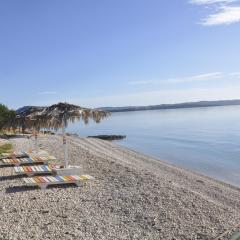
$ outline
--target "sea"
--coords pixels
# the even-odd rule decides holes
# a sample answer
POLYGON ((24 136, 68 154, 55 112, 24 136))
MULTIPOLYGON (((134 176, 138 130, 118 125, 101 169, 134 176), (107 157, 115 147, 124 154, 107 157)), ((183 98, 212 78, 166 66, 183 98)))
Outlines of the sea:
POLYGON ((159 110, 113 113, 107 118, 98 124, 90 122, 87 126, 80 122, 72 124, 68 127, 67 132, 76 133, 80 136, 105 135, 126 135, 126 139, 119 141, 115 141, 117 144, 122 145, 142 153, 164 161, 211 177, 240 187, 240 106, 227 106, 223 107, 212 107, 181 109, 159 110))

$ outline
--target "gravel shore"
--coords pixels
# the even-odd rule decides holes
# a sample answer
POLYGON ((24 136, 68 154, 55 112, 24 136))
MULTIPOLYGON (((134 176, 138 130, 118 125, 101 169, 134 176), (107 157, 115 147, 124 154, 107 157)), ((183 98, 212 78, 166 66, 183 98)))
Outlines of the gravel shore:
MULTIPOLYGON (((56 187, 45 190, 23 187, 22 177, 14 175, 12 167, 0 167, 0 239, 17 239, 21 240, 36 239, 71 239, 98 240, 102 239, 117 240, 124 239, 157 240, 162 239, 166 240, 213 239, 240 223, 240 189, 229 185, 148 157, 133 151, 103 140, 73 137, 69 137, 70 164, 82 165, 85 173, 95 177, 95 181, 87 182, 83 187, 56 187)), ((62 161, 63 153, 60 136, 41 136, 38 145, 62 161)), ((16 150, 29 150, 29 140, 24 137, 11 140, 16 150)))

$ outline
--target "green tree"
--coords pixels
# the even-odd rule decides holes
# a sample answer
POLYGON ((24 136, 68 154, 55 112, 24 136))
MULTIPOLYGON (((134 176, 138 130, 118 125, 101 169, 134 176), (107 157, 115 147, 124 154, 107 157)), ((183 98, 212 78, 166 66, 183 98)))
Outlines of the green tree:
POLYGON ((14 110, 9 110, 5 105, 1 104, 0 105, 0 131, 4 129, 2 128, 15 128, 15 118, 16 114, 14 110))
POLYGON ((0 131, 3 129, 7 122, 8 115, 8 111, 9 111, 7 107, 5 105, 1 104, 0 105, 0 131))
POLYGON ((5 127, 14 129, 15 130, 17 128, 16 123, 16 112, 13 110, 9 110, 7 116, 7 122, 5 126, 5 127))

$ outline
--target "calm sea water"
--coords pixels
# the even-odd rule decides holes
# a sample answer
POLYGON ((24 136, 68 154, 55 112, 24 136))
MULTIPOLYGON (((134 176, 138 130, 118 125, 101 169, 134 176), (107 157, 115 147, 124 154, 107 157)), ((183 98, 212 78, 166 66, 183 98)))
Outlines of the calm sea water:
POLYGON ((126 146, 138 151, 155 157, 182 167, 187 168, 235 185, 240 186, 240 106, 232 106, 230 107, 221 107, 203 108, 163 110, 117 113, 112 114, 109 118, 103 121, 99 124, 90 123, 86 126, 80 123, 69 126, 68 131, 83 136, 103 134, 114 134, 127 135, 127 139, 115 142, 126 146))

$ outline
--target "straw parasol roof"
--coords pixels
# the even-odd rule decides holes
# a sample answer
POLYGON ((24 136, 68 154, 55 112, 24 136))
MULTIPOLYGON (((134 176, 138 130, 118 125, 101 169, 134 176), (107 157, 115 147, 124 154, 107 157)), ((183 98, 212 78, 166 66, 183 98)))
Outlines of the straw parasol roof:
POLYGON ((37 117, 40 121, 40 124, 46 128, 57 130, 62 128, 66 128, 68 125, 68 123, 73 123, 77 121, 81 121, 81 120, 86 124, 88 123, 91 118, 94 122, 99 123, 101 120, 109 115, 109 113, 105 111, 93 109, 85 108, 75 105, 67 103, 61 103, 60 101, 60 103, 52 105, 52 106, 44 108, 42 112, 38 114, 37 113, 37 117))
POLYGON ((39 129, 44 127, 43 124, 43 123, 39 117, 41 113, 44 109, 44 107, 37 107, 29 106, 31 107, 26 107, 19 111, 17 113, 16 117, 15 117, 17 125, 26 128, 35 128, 39 129))

